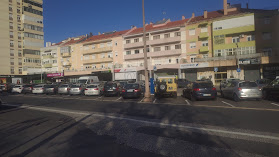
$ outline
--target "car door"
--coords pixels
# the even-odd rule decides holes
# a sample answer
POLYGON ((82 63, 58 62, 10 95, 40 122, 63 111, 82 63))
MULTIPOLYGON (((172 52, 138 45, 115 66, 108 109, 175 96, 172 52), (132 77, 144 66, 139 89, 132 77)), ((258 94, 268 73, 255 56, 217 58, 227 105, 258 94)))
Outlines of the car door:
POLYGON ((228 97, 233 98, 233 95, 236 87, 238 83, 236 82, 230 82, 230 86, 228 88, 228 97))
POLYGON ((230 84, 230 83, 227 84, 222 87, 222 92, 225 97, 228 97, 228 91, 230 84))

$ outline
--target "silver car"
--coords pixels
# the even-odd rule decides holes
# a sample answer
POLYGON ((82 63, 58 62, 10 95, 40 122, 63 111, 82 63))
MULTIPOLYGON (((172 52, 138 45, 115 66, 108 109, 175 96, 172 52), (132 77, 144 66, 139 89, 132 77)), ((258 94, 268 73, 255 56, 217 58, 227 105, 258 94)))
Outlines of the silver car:
POLYGON ((23 85, 15 85, 12 89, 12 93, 21 93, 23 89, 23 85))
POLYGON ((69 92, 70 95, 79 95, 84 94, 85 86, 86 85, 80 84, 74 84, 72 85, 71 86, 69 92))
POLYGON ((221 96, 224 97, 232 98, 235 102, 245 99, 255 99, 260 100, 262 97, 262 93, 258 86, 256 82, 250 81, 242 81, 236 80, 230 82, 224 87, 222 88, 221 92, 221 96))
POLYGON ((33 87, 32 93, 35 94, 43 94, 44 92, 45 85, 43 84, 39 85, 35 85, 37 86, 33 87))
POLYGON ((61 94, 59 95, 64 94, 69 94, 70 88, 70 84, 63 84, 59 86, 58 89, 58 94, 61 94))

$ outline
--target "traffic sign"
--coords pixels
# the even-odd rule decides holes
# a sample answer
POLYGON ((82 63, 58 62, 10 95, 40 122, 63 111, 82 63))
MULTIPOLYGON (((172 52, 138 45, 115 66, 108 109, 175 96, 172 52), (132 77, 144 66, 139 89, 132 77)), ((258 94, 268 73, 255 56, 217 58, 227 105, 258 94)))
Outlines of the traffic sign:
POLYGON ((157 71, 157 67, 155 65, 153 68, 154 71, 157 71))
POLYGON ((237 68, 237 72, 241 72, 241 69, 239 68, 237 68))
POLYGON ((218 67, 214 67, 214 72, 218 72, 218 67))

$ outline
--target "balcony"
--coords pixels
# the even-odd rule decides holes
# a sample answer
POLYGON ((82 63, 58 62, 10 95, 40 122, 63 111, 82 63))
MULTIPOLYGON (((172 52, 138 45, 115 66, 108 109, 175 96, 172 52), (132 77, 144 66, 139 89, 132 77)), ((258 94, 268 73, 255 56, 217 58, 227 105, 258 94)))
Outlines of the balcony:
POLYGON ((200 52, 201 53, 208 52, 209 51, 209 47, 207 46, 204 46, 200 47, 199 53, 200 52))
POLYGON ((52 68, 52 64, 44 64, 43 67, 46 68, 52 68))
POLYGON ((106 47, 102 48, 98 48, 86 50, 84 50, 83 54, 93 54, 105 52, 109 52, 112 51, 112 47, 106 47))
POLYGON ((71 53, 67 52, 68 53, 62 53, 62 57, 64 58, 65 57, 71 57, 71 53))
POLYGON ((218 35, 231 34, 237 34, 246 32, 250 32, 255 31, 255 27, 254 25, 250 25, 248 26, 238 27, 229 29, 217 30, 213 32, 214 36, 218 35))
POLYGON ((64 67, 71 66, 71 63, 67 62, 64 62, 63 65, 64 67))
POLYGON ((147 44, 150 45, 156 45, 165 44, 179 42, 181 41, 181 37, 179 36, 175 37, 173 37, 160 39, 152 40, 147 41, 147 44))
POLYGON ((223 44, 215 44, 214 47, 215 50, 222 49, 226 49, 237 48, 237 43, 238 45, 238 47, 251 47, 256 45, 255 41, 248 41, 246 42, 231 43, 223 44))
MULTIPOLYGON (((173 56, 177 55, 175 56, 181 55, 182 52, 181 49, 178 49, 174 50, 170 50, 162 51, 152 52, 148 52, 147 55, 149 57, 160 57, 173 56)), ((142 59, 144 58, 144 54, 143 53, 139 53, 139 54, 128 55, 124 55, 124 59, 127 60, 142 59)))
POLYGON ((43 59, 48 59, 55 58, 51 55, 47 55, 43 56, 43 59))
MULTIPOLYGON (((205 62, 216 61, 225 60, 223 61, 228 60, 235 60, 236 58, 236 56, 234 55, 230 56, 224 56, 216 57, 200 58, 196 58, 195 61, 198 62, 205 62)), ((266 55, 263 53, 256 53, 252 54, 238 55, 237 57, 240 59, 257 58, 262 57, 266 55)))
POLYGON ((199 39, 202 39, 210 37, 209 36, 208 32, 204 32, 199 34, 199 39))
POLYGON ((143 45, 144 47, 143 42, 138 42, 134 43, 124 44, 124 49, 134 48, 143 47, 143 45))
POLYGON ((113 60, 113 58, 99 58, 97 59, 83 60, 83 64, 90 64, 103 63, 112 62, 113 60))

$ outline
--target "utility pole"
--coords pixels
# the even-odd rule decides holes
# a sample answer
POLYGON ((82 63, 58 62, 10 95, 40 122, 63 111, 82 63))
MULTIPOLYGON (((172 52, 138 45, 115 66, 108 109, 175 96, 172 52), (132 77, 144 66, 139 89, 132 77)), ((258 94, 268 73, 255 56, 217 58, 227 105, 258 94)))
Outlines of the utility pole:
POLYGON ((151 96, 149 86, 148 68, 147 58, 146 43, 146 37, 145 22, 145 15, 144 4, 144 0, 142 0, 142 6, 143 22, 143 37, 144 51, 143 49, 144 57, 144 64, 145 80, 145 87, 144 102, 151 102, 151 96))

